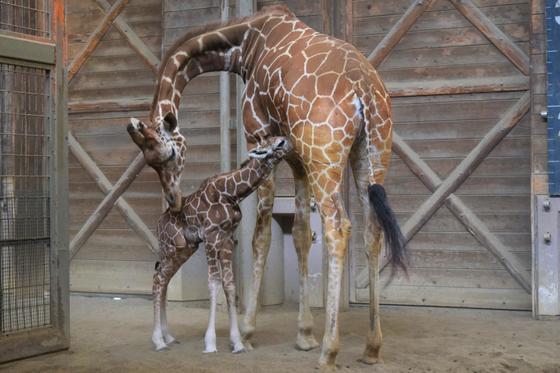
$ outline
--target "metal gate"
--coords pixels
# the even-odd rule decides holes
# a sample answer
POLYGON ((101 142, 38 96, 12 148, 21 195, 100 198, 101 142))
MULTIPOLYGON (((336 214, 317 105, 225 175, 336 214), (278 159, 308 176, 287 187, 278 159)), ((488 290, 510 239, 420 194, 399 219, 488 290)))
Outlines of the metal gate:
POLYGON ((65 137, 64 73, 63 69, 64 9, 63 0, 0 0, 0 362, 67 348, 69 344, 68 319, 67 171, 65 137))

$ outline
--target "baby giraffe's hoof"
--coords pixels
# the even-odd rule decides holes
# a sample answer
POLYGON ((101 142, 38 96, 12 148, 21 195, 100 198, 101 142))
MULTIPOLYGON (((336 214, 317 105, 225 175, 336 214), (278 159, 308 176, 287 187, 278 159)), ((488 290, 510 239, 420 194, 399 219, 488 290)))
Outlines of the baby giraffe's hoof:
POLYGON ((175 344, 179 344, 180 342, 173 337, 174 336, 168 335, 164 337, 164 338, 166 345, 175 344))
POLYGON ((155 350, 157 352, 163 351, 164 350, 168 348, 168 346, 164 343, 160 343, 162 344, 157 344, 155 350))
POLYGON ((250 351, 252 351, 254 348, 251 342, 245 340, 243 343, 247 352, 250 351))
POLYGON ((238 354, 247 352, 247 350, 242 344, 241 346, 233 347, 232 349, 232 353, 234 354, 238 354))
POLYGON ((203 351, 203 354, 207 354, 216 353, 218 352, 216 348, 215 347, 213 348, 208 348, 203 351))

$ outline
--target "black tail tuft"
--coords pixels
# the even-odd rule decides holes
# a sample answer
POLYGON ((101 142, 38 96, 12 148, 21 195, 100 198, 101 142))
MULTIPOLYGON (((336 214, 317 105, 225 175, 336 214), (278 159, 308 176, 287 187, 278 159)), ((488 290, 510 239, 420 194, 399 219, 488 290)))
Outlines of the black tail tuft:
POLYGON ((396 269, 401 268, 407 274, 407 264, 406 266, 407 257, 406 240, 401 231, 393 211, 389 205, 385 190, 383 186, 378 184, 371 184, 368 188, 369 199, 378 221, 384 233, 386 246, 390 252, 390 261, 393 267, 393 275, 396 269))

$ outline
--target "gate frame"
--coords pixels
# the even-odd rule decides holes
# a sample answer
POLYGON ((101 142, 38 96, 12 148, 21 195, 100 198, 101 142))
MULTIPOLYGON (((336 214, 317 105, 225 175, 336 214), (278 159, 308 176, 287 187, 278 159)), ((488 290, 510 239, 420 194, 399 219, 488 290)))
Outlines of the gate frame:
POLYGON ((3 54, 0 58, 0 62, 49 70, 50 96, 49 100, 50 132, 51 141, 49 149, 50 157, 50 243, 50 326, 0 336, 0 348, 2 352, 0 363, 69 348, 70 339, 69 332, 69 271, 68 216, 68 165, 67 142, 67 113, 66 104, 67 90, 65 66, 66 54, 65 13, 64 0, 52 0, 50 4, 51 23, 49 39, 0 30, 0 44, 3 54))

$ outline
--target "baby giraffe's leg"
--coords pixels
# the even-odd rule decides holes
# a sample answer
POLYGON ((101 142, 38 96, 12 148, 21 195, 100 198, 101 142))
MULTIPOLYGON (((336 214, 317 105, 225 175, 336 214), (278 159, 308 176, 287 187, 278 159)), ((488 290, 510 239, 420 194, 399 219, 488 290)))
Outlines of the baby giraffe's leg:
POLYGON ((170 252, 174 252, 175 256, 164 256, 156 266, 156 271, 154 275, 153 291, 154 301, 154 331, 152 336, 152 340, 156 346, 157 351, 164 349, 169 344, 174 342, 175 338, 170 335, 168 331, 166 312, 166 297, 168 284, 175 273, 188 258, 193 254, 195 250, 191 248, 179 247, 175 247, 175 251, 166 249, 160 243, 161 253, 170 252))
POLYGON ((212 353, 217 352, 216 341, 215 320, 216 316, 217 296, 219 289, 221 278, 221 271, 216 249, 215 250, 215 245, 206 243, 206 252, 208 267, 208 283, 210 295, 210 308, 208 326, 204 337, 205 347, 204 353, 212 353))
POLYGON ((232 261, 234 245, 234 239, 229 235, 223 238, 225 239, 219 241, 218 254, 222 271, 222 283, 226 297, 230 322, 230 340, 233 353, 238 353, 245 352, 246 350, 241 338, 238 324, 236 304, 236 292, 232 261))
POLYGON ((165 308, 167 287, 170 280, 176 271, 178 267, 170 257, 164 257, 156 266, 156 272, 154 275, 153 289, 154 303, 154 329, 152 339, 157 351, 164 349, 168 343, 164 337, 164 333, 169 337, 167 330, 167 326, 165 326, 165 333, 163 324, 166 323, 165 308))

